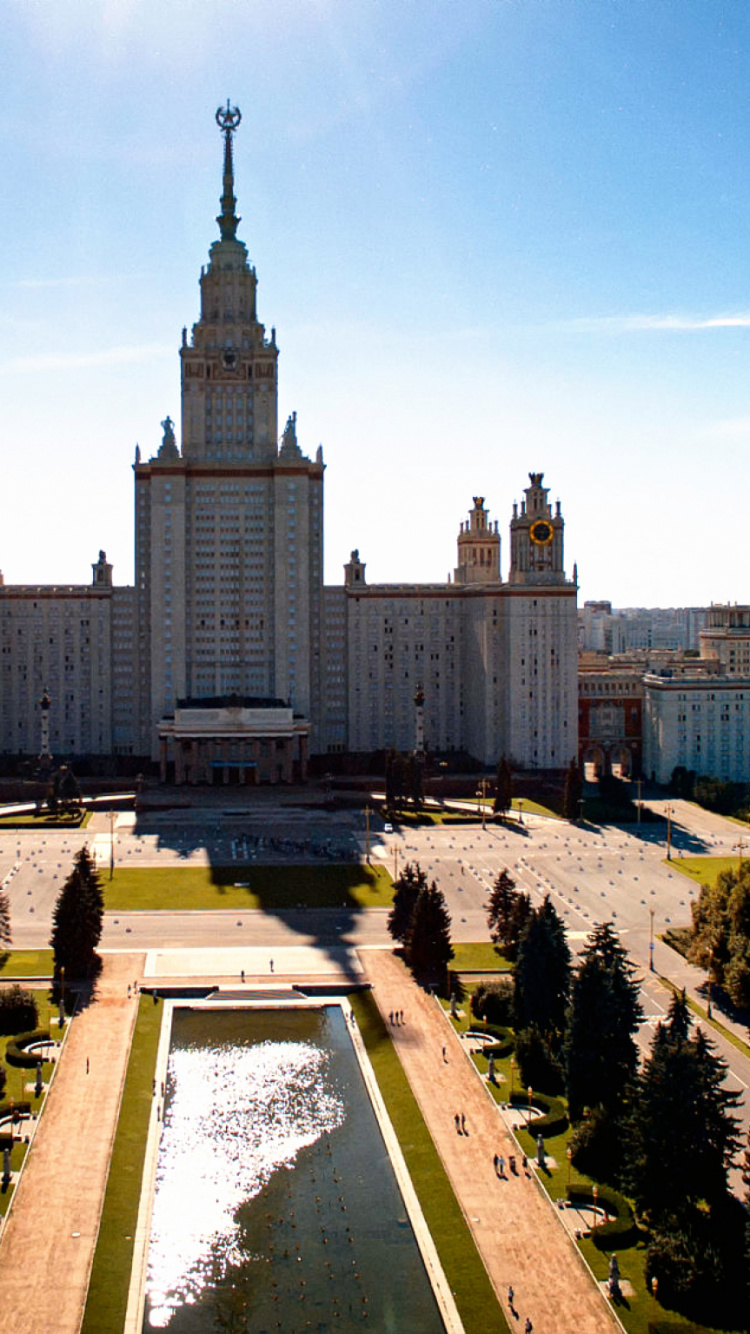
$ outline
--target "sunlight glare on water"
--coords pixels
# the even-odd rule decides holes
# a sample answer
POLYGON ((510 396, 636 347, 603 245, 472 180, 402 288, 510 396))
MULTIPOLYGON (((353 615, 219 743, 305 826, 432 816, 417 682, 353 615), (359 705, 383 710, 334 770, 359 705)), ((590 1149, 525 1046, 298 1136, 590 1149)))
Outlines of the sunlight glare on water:
POLYGON ((279 1167, 292 1167, 298 1154, 344 1122, 344 1104, 330 1080, 328 1052, 309 1042, 268 1041, 255 1045, 173 1049, 169 1060, 169 1094, 159 1150, 147 1283, 151 1327, 167 1328, 174 1306, 192 1302, 215 1276, 217 1253, 225 1266, 237 1260, 238 1228, 234 1218, 239 1205, 257 1195, 279 1167))

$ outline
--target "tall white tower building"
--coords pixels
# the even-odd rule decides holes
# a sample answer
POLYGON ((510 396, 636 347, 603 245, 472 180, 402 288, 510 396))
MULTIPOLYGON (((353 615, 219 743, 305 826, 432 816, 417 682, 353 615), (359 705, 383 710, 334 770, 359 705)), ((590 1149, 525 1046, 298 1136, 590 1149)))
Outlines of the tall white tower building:
POLYGON ((181 354, 181 448, 168 417, 159 453, 147 463, 136 457, 136 581, 138 593, 142 751, 157 756, 156 735, 180 702, 219 701, 282 702, 308 723, 319 712, 323 541, 323 465, 321 448, 313 461, 303 455, 296 436, 296 414, 290 416, 279 443, 276 330, 268 337, 256 311, 257 277, 244 243, 238 239, 231 139, 240 122, 240 112, 227 105, 216 118, 224 136, 224 167, 219 230, 200 278, 201 308, 190 337, 183 331, 181 354))

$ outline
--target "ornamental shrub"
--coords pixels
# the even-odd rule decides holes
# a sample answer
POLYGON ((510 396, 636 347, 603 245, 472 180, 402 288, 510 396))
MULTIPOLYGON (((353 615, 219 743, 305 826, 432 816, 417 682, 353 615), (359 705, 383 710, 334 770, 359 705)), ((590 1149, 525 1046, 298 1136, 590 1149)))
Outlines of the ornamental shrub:
POLYGON ((16 985, 0 990, 0 1035, 10 1035, 35 1028, 38 1021, 38 1012, 35 998, 32 992, 16 985))
POLYGON ((505 977, 495 981, 486 983, 482 981, 476 988, 471 999, 471 1009, 476 1018, 494 1025, 506 1026, 511 1023, 513 1003, 514 987, 512 978, 505 977))

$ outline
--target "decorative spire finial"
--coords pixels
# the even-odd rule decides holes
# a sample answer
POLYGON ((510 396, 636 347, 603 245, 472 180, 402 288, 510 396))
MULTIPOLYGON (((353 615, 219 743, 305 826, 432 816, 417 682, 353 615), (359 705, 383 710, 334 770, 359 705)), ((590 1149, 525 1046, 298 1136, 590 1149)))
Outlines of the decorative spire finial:
POLYGON ((235 215, 236 201, 234 194, 232 145, 232 136, 241 122, 241 111, 232 107, 228 98, 226 108, 220 107, 216 110, 216 121, 225 138, 223 185, 223 192, 221 198, 221 214, 216 218, 219 224, 222 240, 234 240, 240 219, 235 215))

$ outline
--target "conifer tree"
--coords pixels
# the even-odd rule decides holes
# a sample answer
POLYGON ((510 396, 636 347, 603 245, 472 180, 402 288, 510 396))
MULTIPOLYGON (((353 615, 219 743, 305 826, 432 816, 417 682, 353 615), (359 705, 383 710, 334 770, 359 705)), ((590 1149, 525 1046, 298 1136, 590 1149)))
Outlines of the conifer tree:
POLYGON ((514 1023, 518 1031, 532 1026, 552 1041, 552 1047, 558 1047, 562 1040, 569 994, 571 970, 570 953, 567 943, 564 924, 547 894, 542 904, 531 912, 520 938, 514 972, 514 1023))
POLYGON ((421 888, 413 912, 410 925, 404 940, 404 951, 407 962, 415 975, 438 980, 444 982, 448 966, 453 955, 450 937, 451 919, 442 893, 434 880, 431 885, 421 888))
POLYGON ((531 913, 531 903, 529 895, 522 891, 518 891, 515 882, 506 868, 496 877, 487 905, 488 925, 492 941, 508 953, 510 957, 514 957, 522 932, 531 913))
POLYGON ((495 814, 505 814, 512 806, 512 772, 511 767, 505 755, 503 755, 498 764, 496 780, 496 792, 493 809, 495 814))
POLYGON ((392 904, 387 923, 389 932, 395 941, 403 941, 408 931, 416 903, 421 889, 427 886, 427 876, 418 864, 407 863, 395 883, 392 904))
POLYGON ((84 846, 76 856, 73 868, 61 890, 53 914, 53 929, 50 943, 54 953, 54 976, 59 980, 61 968, 65 967, 66 979, 91 979, 97 975, 102 962, 95 951, 102 934, 104 911, 104 897, 98 872, 88 848, 84 846))
POLYGON ((609 1113, 617 1113, 621 1106, 625 1089, 636 1073, 638 1057, 634 1036, 642 1017, 634 968, 611 925, 606 923, 596 926, 590 936, 573 978, 564 1049, 566 1084, 571 1120, 581 1120, 584 1109, 600 1107, 609 1113))
POLYGON ((583 784, 581 774, 576 759, 572 758, 566 774, 563 798, 563 817, 570 822, 576 821, 579 817, 580 803, 583 790, 583 784))
POLYGON ((732 1114, 740 1095, 724 1087, 727 1068, 700 1027, 693 1037, 689 1033, 690 1017, 684 997, 674 997, 666 1023, 658 1025, 647 1061, 637 1081, 626 1133, 626 1182, 640 1211, 661 1222, 683 1215, 687 1207, 702 1202, 716 1206, 726 1198, 728 1171, 739 1144, 736 1119, 732 1114))

